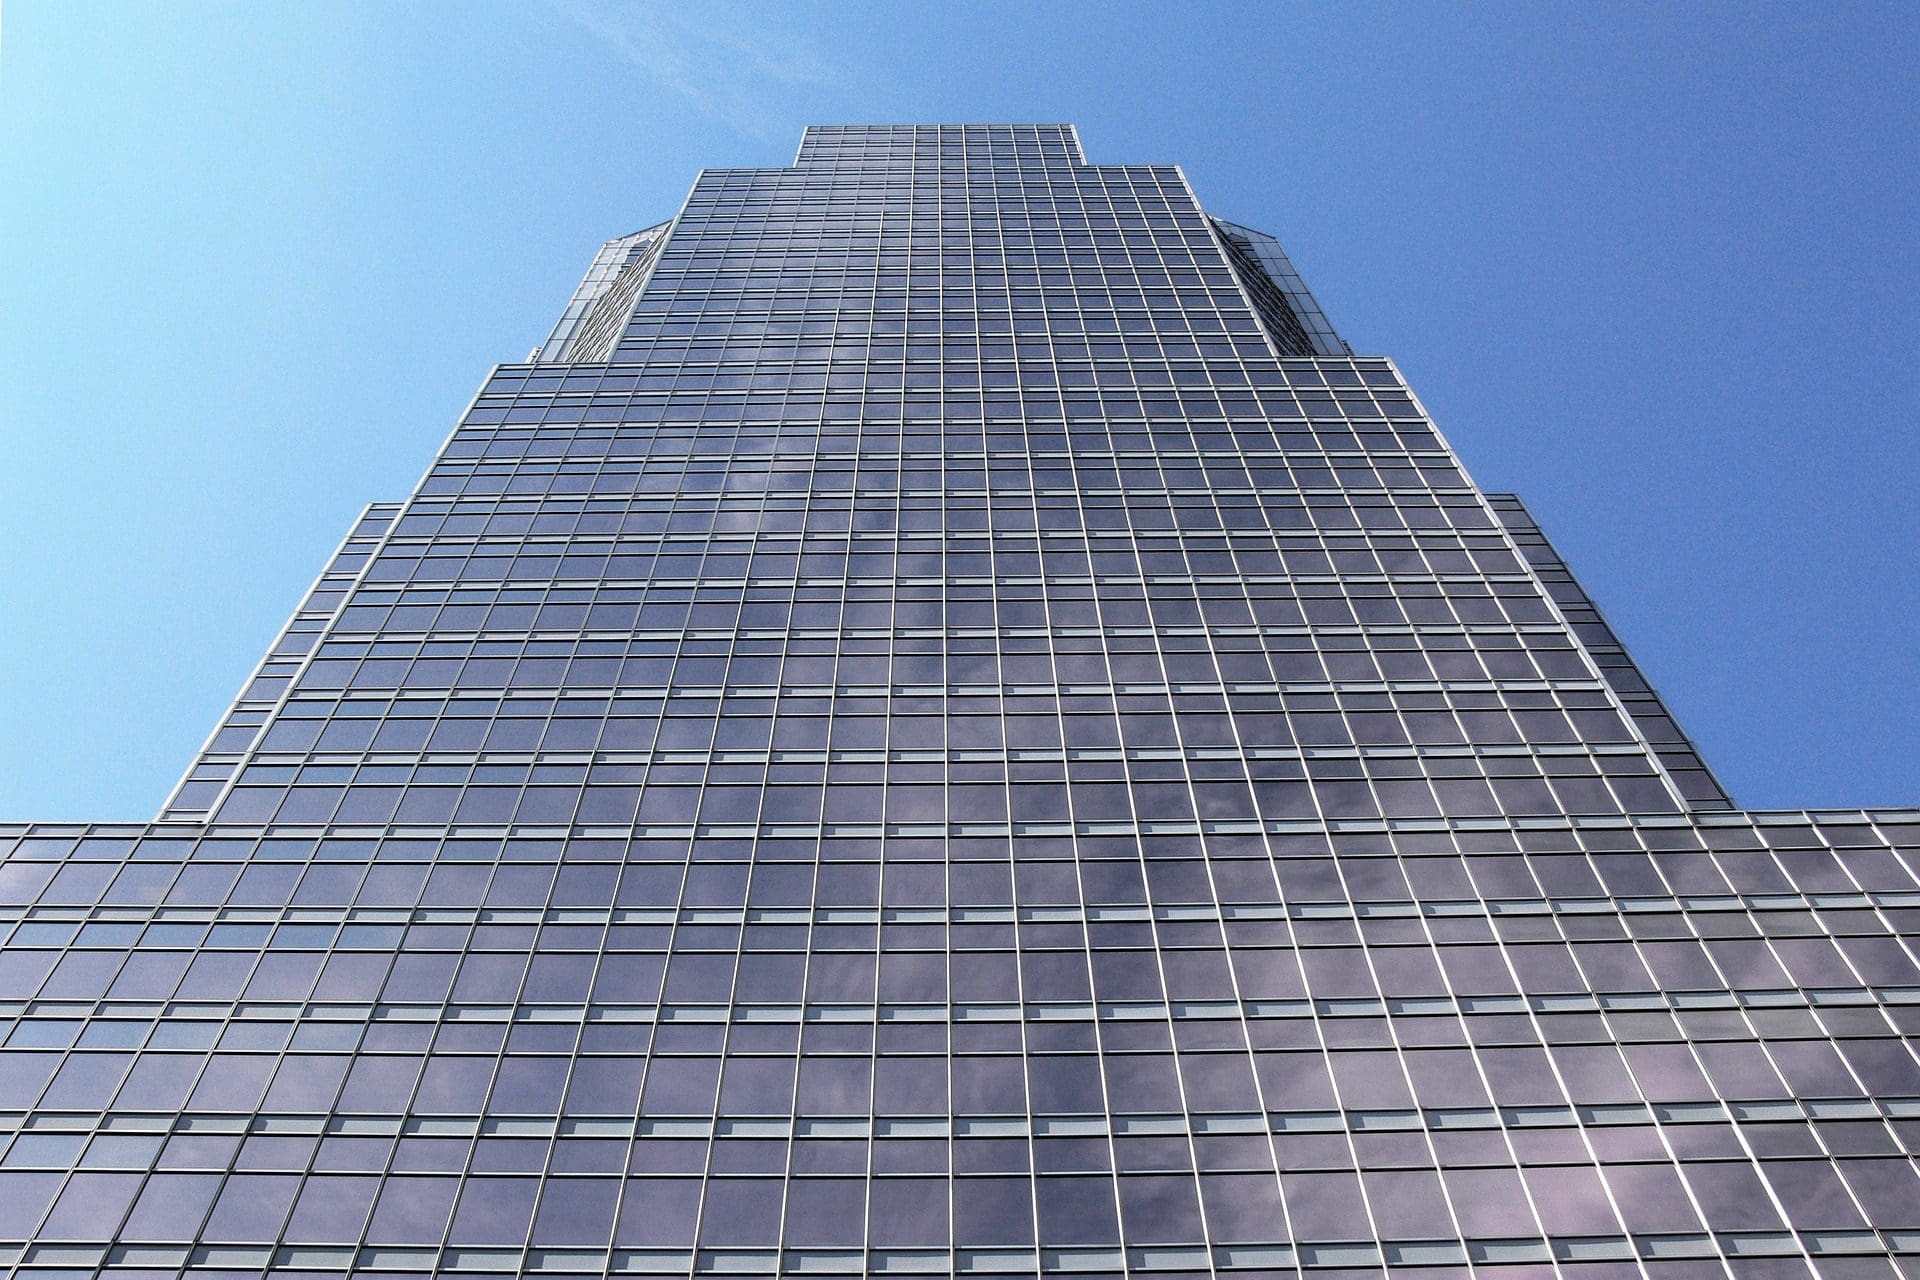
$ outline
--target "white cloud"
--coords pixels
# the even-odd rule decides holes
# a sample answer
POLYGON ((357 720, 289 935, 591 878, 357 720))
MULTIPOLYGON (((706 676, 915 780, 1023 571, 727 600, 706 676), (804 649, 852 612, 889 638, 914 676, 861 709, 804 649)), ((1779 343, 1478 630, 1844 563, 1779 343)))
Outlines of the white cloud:
MULTIPOLYGON (((763 18, 764 11, 710 3, 688 10, 661 5, 616 3, 609 0, 546 0, 548 10, 590 34, 613 56, 644 72, 658 89, 676 96, 697 111, 751 137, 773 141, 790 132, 796 99, 818 98, 850 83, 848 73, 832 64, 813 43, 789 29, 774 29, 763 18)), ((796 6, 780 12, 800 14, 806 9, 796 6)))

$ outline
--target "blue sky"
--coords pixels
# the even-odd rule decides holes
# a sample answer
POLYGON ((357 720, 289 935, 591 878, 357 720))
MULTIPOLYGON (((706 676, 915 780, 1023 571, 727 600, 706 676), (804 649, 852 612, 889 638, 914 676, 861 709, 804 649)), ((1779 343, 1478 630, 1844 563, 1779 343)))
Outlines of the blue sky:
POLYGON ((551 323, 598 242, 673 214, 700 166, 786 164, 806 122, 1074 120, 1095 162, 1180 162, 1211 211, 1278 234, 1354 347, 1395 357, 1483 486, 1523 495, 1740 801, 1755 807, 1920 803, 1920 538, 1916 538, 1916 211, 1920 10, 1911 5, 909 5, 363 4, 11 2, 0 42, 0 819, 139 819, 150 815, 362 504, 405 496, 492 362, 522 358, 551 323))

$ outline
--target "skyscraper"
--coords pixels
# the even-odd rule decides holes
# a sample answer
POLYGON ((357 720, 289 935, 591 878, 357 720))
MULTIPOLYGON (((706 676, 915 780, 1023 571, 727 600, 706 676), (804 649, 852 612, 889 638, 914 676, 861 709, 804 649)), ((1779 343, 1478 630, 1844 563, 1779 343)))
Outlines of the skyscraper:
POLYGON ((812 127, 792 167, 706 171, 675 218, 608 243, 531 359, 494 369, 411 497, 367 508, 153 824, 0 827, 0 1260, 27 1277, 938 1275, 1860 1279, 1920 1275, 1920 975, 1908 937, 1920 915, 1920 813, 1738 811, 1516 499, 1477 490, 1388 359, 1351 353, 1272 237, 1207 214, 1176 167, 1088 165, 1070 125, 812 127))

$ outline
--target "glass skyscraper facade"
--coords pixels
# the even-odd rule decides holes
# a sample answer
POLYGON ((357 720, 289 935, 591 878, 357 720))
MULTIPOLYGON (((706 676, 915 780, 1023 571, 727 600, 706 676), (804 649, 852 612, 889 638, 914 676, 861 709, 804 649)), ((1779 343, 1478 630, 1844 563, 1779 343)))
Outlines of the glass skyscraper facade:
POLYGON ((1070 125, 809 128, 791 167, 706 171, 675 218, 605 245, 547 341, 489 376, 410 498, 367 508, 152 824, 0 826, 0 1265, 29 1277, 1131 1276, 1871 1280, 1920 1275, 1919 812, 1737 810, 1517 499, 1477 490, 1388 359, 1353 354, 1271 236, 1208 215, 1174 166, 1087 164, 1070 125))

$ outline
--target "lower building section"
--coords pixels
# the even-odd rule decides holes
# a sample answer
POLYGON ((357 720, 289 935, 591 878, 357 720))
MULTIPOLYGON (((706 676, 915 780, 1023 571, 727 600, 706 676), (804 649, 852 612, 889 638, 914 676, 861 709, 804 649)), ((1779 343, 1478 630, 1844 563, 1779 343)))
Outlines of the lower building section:
POLYGON ((1920 908, 1920 819, 1914 813, 1727 813, 1594 820, 1379 823, 1311 834, 1085 831, 967 837, 885 831, 723 840, 696 828, 10 827, 0 831, 0 1256, 26 1276, 911 1274, 1895 1277, 1920 1265, 1920 1077, 1909 1039, 1920 1027, 1920 972, 1897 936, 1920 908))

